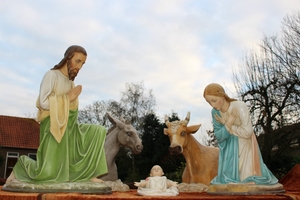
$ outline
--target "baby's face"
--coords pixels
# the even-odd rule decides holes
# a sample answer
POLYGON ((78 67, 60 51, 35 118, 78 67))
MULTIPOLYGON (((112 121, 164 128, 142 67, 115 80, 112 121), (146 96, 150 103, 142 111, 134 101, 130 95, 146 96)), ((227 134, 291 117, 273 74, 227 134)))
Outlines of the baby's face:
POLYGON ((162 176, 164 174, 162 168, 160 166, 156 165, 152 167, 150 175, 150 176, 154 177, 152 176, 162 176))

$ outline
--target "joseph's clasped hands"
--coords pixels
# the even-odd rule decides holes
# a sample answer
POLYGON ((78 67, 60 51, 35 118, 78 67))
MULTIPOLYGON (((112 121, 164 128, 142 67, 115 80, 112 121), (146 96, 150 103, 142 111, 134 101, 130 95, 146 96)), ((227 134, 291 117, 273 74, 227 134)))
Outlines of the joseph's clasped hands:
POLYGON ((77 86, 69 90, 67 94, 69 98, 70 102, 72 102, 76 100, 81 93, 82 91, 82 87, 81 85, 77 85, 77 86))

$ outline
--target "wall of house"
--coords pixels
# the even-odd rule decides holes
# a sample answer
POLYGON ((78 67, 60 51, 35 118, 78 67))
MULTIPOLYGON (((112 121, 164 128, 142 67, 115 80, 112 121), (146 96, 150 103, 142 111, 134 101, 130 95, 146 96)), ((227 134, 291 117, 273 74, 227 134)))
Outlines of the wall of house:
POLYGON ((7 159, 7 154, 8 152, 13 153, 18 153, 18 156, 24 155, 28 156, 30 154, 36 154, 37 150, 38 149, 27 149, 15 148, 5 147, 1 147, 0 152, 1 156, 4 158, 4 162, 3 163, 1 167, 0 165, 0 178, 7 178, 11 172, 12 168, 16 162, 17 160, 17 158, 13 158, 7 159), (6 175, 5 173, 6 171, 6 175))

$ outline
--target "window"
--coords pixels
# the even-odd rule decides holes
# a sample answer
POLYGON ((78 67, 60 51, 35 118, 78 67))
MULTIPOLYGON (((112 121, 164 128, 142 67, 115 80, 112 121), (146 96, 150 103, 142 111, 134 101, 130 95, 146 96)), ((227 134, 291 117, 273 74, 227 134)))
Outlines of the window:
POLYGON ((4 178, 7 178, 11 173, 13 168, 17 161, 19 157, 19 153, 17 152, 7 152, 6 161, 5 167, 4 178))
POLYGON ((28 156, 29 157, 34 160, 36 160, 36 153, 29 153, 28 156))

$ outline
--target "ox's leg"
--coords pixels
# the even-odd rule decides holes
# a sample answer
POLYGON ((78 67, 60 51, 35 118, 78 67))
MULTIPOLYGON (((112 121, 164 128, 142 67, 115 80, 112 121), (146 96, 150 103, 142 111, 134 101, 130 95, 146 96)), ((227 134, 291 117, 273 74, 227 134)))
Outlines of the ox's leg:
POLYGON ((185 183, 190 183, 190 175, 189 171, 187 167, 185 167, 185 168, 182 175, 182 182, 185 183))

